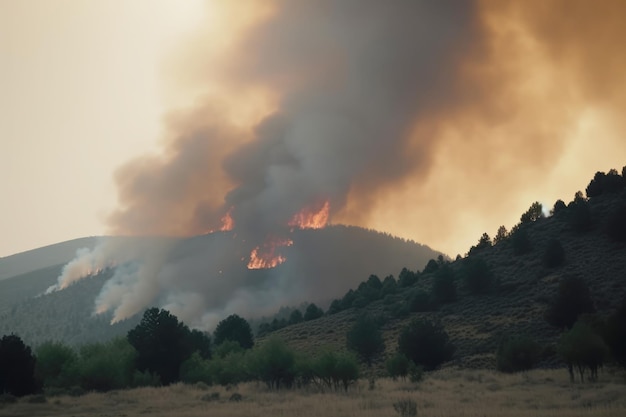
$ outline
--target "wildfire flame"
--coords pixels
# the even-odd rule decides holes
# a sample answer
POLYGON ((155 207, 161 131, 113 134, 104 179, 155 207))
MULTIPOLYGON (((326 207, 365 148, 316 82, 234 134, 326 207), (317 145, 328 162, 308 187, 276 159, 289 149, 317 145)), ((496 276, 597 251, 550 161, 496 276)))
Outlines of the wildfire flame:
POLYGON ((318 209, 308 207, 303 209, 295 215, 288 224, 289 226, 304 229, 319 229, 324 228, 328 224, 330 213, 330 205, 329 201, 325 201, 323 205, 318 209))
POLYGON ((228 210, 228 211, 221 219, 222 224, 219 230, 224 232, 233 230, 234 226, 234 221, 231 214, 232 210, 232 208, 228 210))
POLYGON ((263 245, 255 247, 251 252, 250 259, 247 265, 248 269, 268 269, 273 268, 285 262, 287 258, 278 252, 279 248, 293 245, 293 241, 287 238, 281 239, 272 238, 274 239, 268 239, 263 245))

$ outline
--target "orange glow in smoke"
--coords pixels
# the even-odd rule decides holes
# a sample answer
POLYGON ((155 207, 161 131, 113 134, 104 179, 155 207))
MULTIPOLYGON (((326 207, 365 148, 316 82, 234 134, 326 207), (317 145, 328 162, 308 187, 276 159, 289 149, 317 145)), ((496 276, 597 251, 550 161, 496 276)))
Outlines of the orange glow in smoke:
POLYGON ((234 227, 234 221, 231 215, 232 209, 232 207, 221 219, 222 224, 219 230, 224 232, 227 231, 231 231, 234 227))
POLYGON ((269 239, 262 245, 255 248, 251 251, 250 258, 247 267, 249 269, 268 269, 273 268, 285 262, 287 258, 278 252, 279 248, 293 245, 293 241, 287 238, 283 239, 275 239, 269 239))
POLYGON ((289 226, 304 229, 320 229, 326 227, 328 223, 330 214, 330 205, 329 201, 325 201, 323 205, 319 209, 311 208, 305 208, 295 215, 288 224, 289 226))

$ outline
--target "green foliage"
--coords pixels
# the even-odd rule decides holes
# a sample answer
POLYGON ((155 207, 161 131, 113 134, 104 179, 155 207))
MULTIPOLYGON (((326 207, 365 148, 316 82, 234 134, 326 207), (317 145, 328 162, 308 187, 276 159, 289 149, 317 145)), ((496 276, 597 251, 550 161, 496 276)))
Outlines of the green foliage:
POLYGON ((449 265, 445 265, 439 268, 435 274, 432 286, 432 296, 435 303, 447 303, 454 302, 457 297, 457 291, 454 272, 449 265))
POLYGON ((210 340, 200 332, 193 333, 173 315, 166 310, 151 308, 145 312, 140 323, 127 333, 127 341, 137 350, 136 365, 137 369, 142 372, 146 371, 157 374, 165 385, 178 381, 180 366, 194 351, 199 351, 201 356, 210 356, 210 340))
POLYGON ((408 374, 410 361, 406 356, 398 352, 386 360, 385 365, 388 373, 391 378, 395 380, 399 377, 404 380, 408 374))
POLYGON ((521 224, 526 224, 534 222, 544 217, 542 204, 538 202, 534 202, 526 212, 521 216, 520 221, 521 224))
POLYGON ((237 384, 245 381, 249 379, 249 375, 247 367, 247 355, 250 350, 241 350, 243 351, 230 353, 223 357, 219 357, 218 355, 209 361, 208 366, 210 375, 213 382, 224 386, 237 384))
POLYGON ((372 317, 368 315, 360 315, 348 331, 346 336, 347 342, 347 348, 355 352, 369 366, 371 366, 372 360, 383 352, 385 348, 384 340, 377 321, 372 317))
POLYGON ((526 229, 525 227, 518 227, 511 233, 510 238, 511 244, 515 255, 523 255, 529 253, 532 249, 532 245, 526 229))
POLYGON ((420 382, 423 378, 424 372, 424 368, 421 366, 417 365, 413 362, 409 362, 408 370, 409 380, 414 383, 420 382))
POLYGON ((461 272, 465 285, 472 294, 477 294, 486 292, 490 287, 494 279, 493 273, 490 267, 484 259, 475 257, 470 257, 463 262, 461 272))
POLYGON ((288 388, 292 386, 296 378, 295 355, 294 351, 285 344, 283 340, 275 337, 272 337, 250 353, 249 361, 251 374, 257 379, 266 383, 269 389, 280 389, 281 387, 288 388))
POLYGON ((341 388, 347 391, 350 386, 358 380, 359 374, 359 370, 358 363, 355 357, 349 353, 337 352, 330 350, 326 350, 313 360, 312 365, 313 373, 319 384, 328 388, 337 390, 341 388))
POLYGON ((606 231, 609 237, 615 241, 620 242, 626 242, 626 205, 622 205, 612 210, 612 211, 608 216, 606 227, 606 231))
POLYGON ((251 328, 249 324, 246 320, 235 314, 229 316, 225 319, 219 322, 214 333, 214 341, 217 346, 228 340, 237 342, 243 349, 249 349, 253 347, 254 343, 251 328))
POLYGON ((131 386, 133 373, 135 369, 134 364, 136 353, 135 349, 123 338, 117 338, 105 343, 95 343, 82 346, 79 350, 79 360, 75 369, 78 371, 78 375, 80 387, 86 390, 106 391, 125 388, 131 386))
POLYGON ((583 280, 577 277, 567 277, 560 282, 557 295, 550 305, 546 313, 545 318, 549 324, 559 328, 571 328, 581 314, 589 313, 593 313, 595 310, 588 286, 583 280))
POLYGON ((604 363, 608 354, 608 349, 602 338, 592 330, 590 326, 585 323, 577 322, 571 329, 563 334, 560 339, 557 348, 557 352, 567 365, 571 380, 575 379, 574 369, 578 370, 579 377, 582 383, 584 380, 586 371, 589 370, 589 380, 593 381, 597 380, 597 374, 598 370, 604 363))
POLYGON ((322 317, 324 314, 323 310, 317 306, 313 303, 309 304, 305 311, 304 316, 304 321, 309 321, 317 319, 322 317))
POLYGON ((551 239, 548 243, 545 250, 543 257, 543 263, 545 267, 551 268, 555 268, 563 265, 565 261, 565 252, 560 242, 556 239, 551 239))
POLYGON ((39 388, 35 378, 35 373, 36 359, 31 350, 17 335, 5 335, 0 340, 0 393, 7 393, 19 397, 37 392, 39 388))
POLYGON ((541 349, 540 345, 529 337, 524 335, 520 335, 503 339, 500 343, 496 353, 496 369, 502 372, 510 373, 524 371, 534 368, 540 358, 541 353, 541 349))
POLYGON ((454 347, 450 344, 448 335, 440 324, 424 320, 415 319, 401 331, 398 342, 398 351, 406 356, 416 364, 423 366, 425 370, 433 370, 443 363, 451 359, 454 352, 454 347))
POLYGON ((200 382, 210 385, 212 381, 210 372, 209 361, 205 359, 196 351, 189 358, 182 362, 180 369, 180 380, 185 383, 192 384, 200 382))
POLYGON ((230 340, 226 340, 218 345, 215 350, 215 355, 220 358, 224 358, 229 355, 235 353, 243 353, 244 349, 238 342, 230 340))
POLYGON ((43 383, 44 388, 55 387, 69 387, 78 384, 77 375, 74 370, 79 357, 73 349, 59 342, 45 342, 36 349, 37 362, 35 372, 37 379, 43 383))
POLYGON ((507 230, 505 226, 501 225, 498 229, 496 234, 493 240, 493 244, 495 245, 507 239, 509 235, 507 230))
POLYGON ((438 306, 437 302, 432 295, 427 292, 422 290, 417 290, 409 300, 409 310, 412 312, 424 312, 433 311, 437 310, 438 306))

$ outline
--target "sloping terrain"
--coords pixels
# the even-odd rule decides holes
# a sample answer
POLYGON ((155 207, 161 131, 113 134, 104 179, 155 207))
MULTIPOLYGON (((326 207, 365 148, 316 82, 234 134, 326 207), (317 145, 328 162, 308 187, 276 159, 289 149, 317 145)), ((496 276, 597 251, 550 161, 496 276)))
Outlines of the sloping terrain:
MULTIPOLYGON (((294 230, 290 236, 294 243, 282 251, 288 260, 274 269, 250 270, 246 268, 246 261, 238 251, 232 233, 217 233, 180 240, 170 253, 162 270, 176 270, 175 278, 179 285, 203 290, 211 308, 219 313, 229 302, 229 298, 246 289, 251 294, 262 294, 264 303, 259 304, 258 315, 277 310, 286 301, 280 299, 284 294, 296 303, 307 301, 323 305, 367 277, 370 273, 387 274, 395 273, 405 265, 422 268, 429 259, 440 255, 428 247, 384 234, 355 227, 333 226, 318 230, 294 230), (229 248, 228 253, 222 256, 224 248, 229 248), (211 274, 219 268, 220 275, 211 274)), ((104 285, 114 274, 112 268, 83 279, 63 290, 42 295, 47 288, 55 283, 63 265, 56 265, 0 281, 0 334, 16 333, 28 343, 33 344, 52 339, 74 344, 107 339, 124 333, 139 320, 138 314, 114 326, 109 326, 110 315, 93 316, 94 302, 104 285)), ((168 293, 161 293, 154 303, 161 307, 167 303, 168 293)), ((254 316, 256 312, 251 310, 246 316, 254 316)))
MULTIPOLYGON (((457 348, 452 363, 466 367, 494 368, 494 354, 501 336, 523 334, 531 336, 547 348, 544 366, 550 366, 553 360, 550 353, 561 331, 549 325, 544 318, 548 305, 556 294, 559 282, 566 277, 581 277, 588 286, 598 314, 605 316, 613 312, 626 295, 626 244, 614 241, 607 236, 607 220, 611 212, 626 203, 626 189, 620 193, 602 195, 589 200, 592 222, 591 230, 583 233, 573 230, 567 212, 536 220, 526 228, 531 246, 529 253, 517 256, 510 238, 491 246, 473 252, 469 257, 484 259, 494 274, 495 282, 485 294, 471 295, 460 276, 464 259, 459 259, 449 265, 455 272, 458 297, 457 301, 442 305, 436 312, 396 314, 398 304, 408 303, 414 293, 419 290, 431 291, 434 273, 420 273, 415 284, 361 308, 352 308, 311 321, 289 326, 274 332, 295 347, 312 353, 324 345, 336 349, 345 349, 346 333, 357 316, 366 313, 384 318, 383 332, 386 342, 386 355, 396 350, 399 331, 414 318, 429 318, 442 323, 457 348), (559 267, 547 268, 542 261, 548 242, 556 238, 565 250, 565 263, 559 267)), ((380 358, 378 365, 380 370, 384 358, 380 358)))

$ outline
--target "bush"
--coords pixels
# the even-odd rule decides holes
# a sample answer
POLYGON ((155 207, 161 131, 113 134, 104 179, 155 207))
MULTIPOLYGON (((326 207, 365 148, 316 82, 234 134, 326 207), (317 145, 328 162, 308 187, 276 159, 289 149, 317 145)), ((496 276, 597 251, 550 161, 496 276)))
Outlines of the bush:
POLYGON ((377 320, 368 315, 360 315, 357 319, 346 335, 348 349, 353 351, 369 366, 371 366, 372 360, 383 352, 385 348, 385 344, 377 320))
POLYGON ((389 375, 394 381, 399 377, 405 379, 408 374, 410 360, 406 356, 398 352, 393 356, 387 359, 385 363, 386 368, 389 375))
POLYGON ((249 361, 252 374, 259 380, 265 382, 269 389, 274 389, 279 390, 281 386, 288 388, 292 386, 296 377, 295 362, 295 353, 280 338, 272 337, 251 353, 252 356, 249 361))
POLYGON ((593 313, 595 310, 589 289, 582 279, 575 277, 567 277, 560 282, 557 295, 548 307, 545 317, 549 324, 559 328, 571 328, 581 314, 589 313, 593 313))
POLYGON ((589 372, 589 380, 593 381, 597 380, 597 373, 599 368, 603 365, 608 353, 608 349, 602 338, 593 331, 591 327, 586 324, 578 321, 572 328, 561 336, 557 349, 558 353, 567 365, 571 380, 574 381, 575 377, 574 369, 578 370, 579 376, 582 383, 587 369, 589 372))
POLYGON ((199 383, 201 382, 210 385, 212 381, 209 368, 208 361, 202 358, 198 352, 194 352, 189 358, 182 362, 179 373, 180 375, 180 380, 185 383, 192 384, 199 383))
POLYGON ((313 362, 311 366, 314 375, 321 385, 331 389, 339 390, 342 386, 346 392, 350 385, 357 381, 359 376, 359 372, 358 363, 352 354, 343 353, 339 353, 330 350, 326 350, 319 355, 313 362))
POLYGON ((433 370, 443 363, 451 359, 455 348, 450 344, 448 335, 440 324, 436 324, 429 321, 415 319, 402 330, 398 340, 398 351, 406 356, 416 364, 423 366, 425 370, 433 370))
POLYGON ((532 369, 540 359, 541 352, 541 348, 538 343, 526 336, 518 336, 504 339, 499 344, 496 354, 496 369, 502 372, 513 373, 532 369))
POLYGON ((82 346, 79 351, 79 360, 77 366, 79 376, 80 386, 87 390, 106 391, 125 388, 131 386, 131 381, 134 370, 134 364, 136 352, 130 344, 123 338, 118 338, 105 343, 95 343, 82 346))
POLYGON ((454 273, 451 267, 447 265, 440 268, 435 274, 432 286, 432 293, 434 300, 438 303, 447 303, 454 302, 457 297, 455 278, 454 273))
POLYGON ((467 258, 462 265, 462 273, 465 284, 469 291, 474 294, 483 293, 487 291, 493 282, 493 272, 485 260, 481 258, 467 258))
POLYGON ((545 267, 551 268, 555 268, 560 266, 564 264, 565 258, 565 252, 560 242, 556 239, 551 239, 548 243, 545 251, 543 257, 543 263, 545 267))
POLYGON ((408 370, 409 378, 411 382, 416 383, 420 382, 423 378, 424 370, 425 369, 421 366, 416 365, 414 362, 410 362, 409 365, 408 370))
POLYGON ((45 342, 37 348, 36 352, 37 362, 35 370, 36 376, 43 384, 44 388, 53 387, 69 387, 77 384, 77 374, 73 372, 78 359, 76 352, 71 348, 59 342, 45 342))
POLYGON ((614 240, 620 242, 626 242, 626 204, 616 208, 609 214, 606 227, 606 231, 609 237, 614 240))

